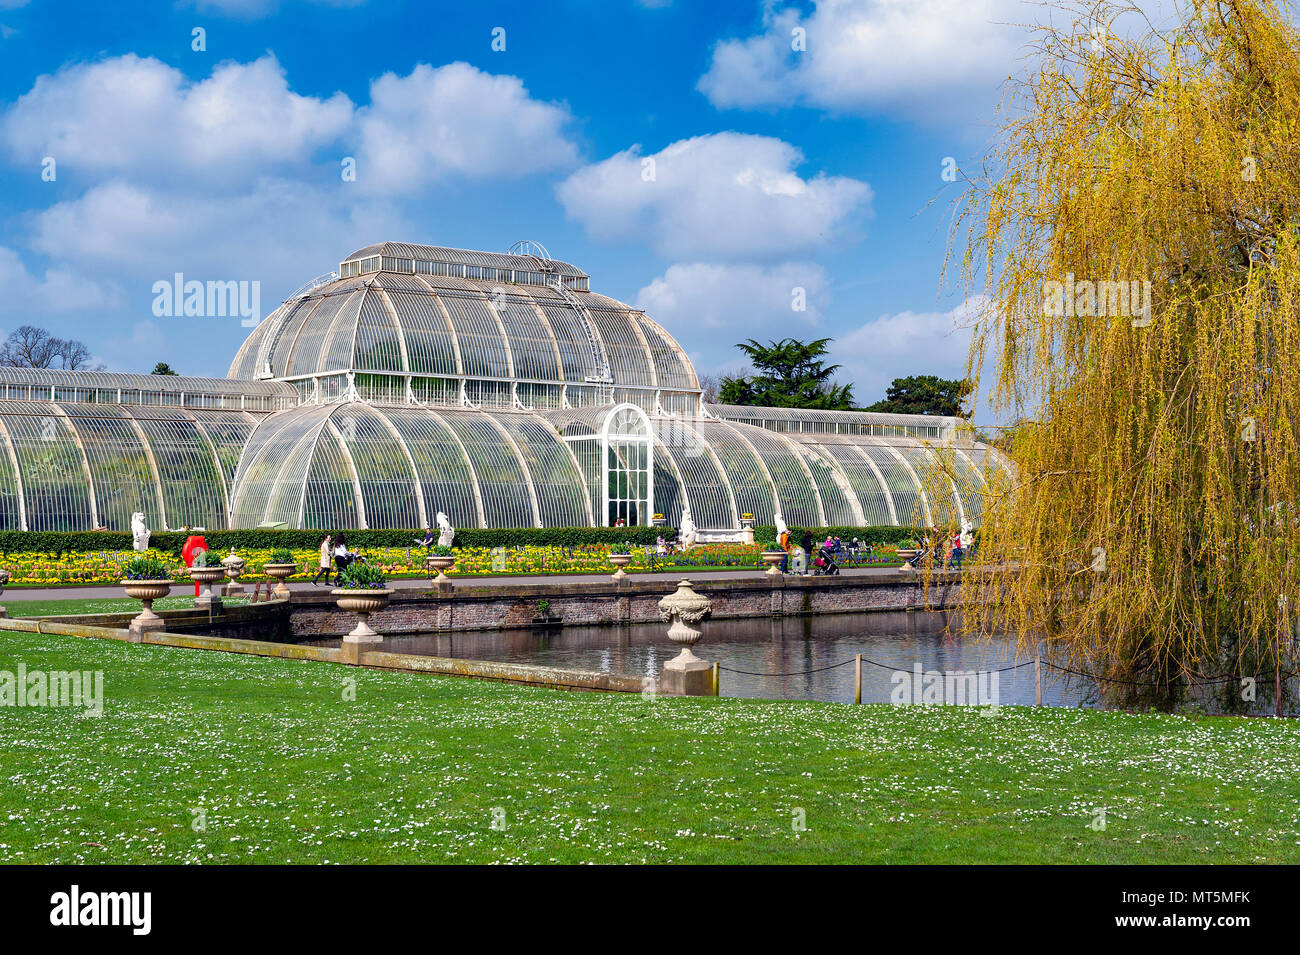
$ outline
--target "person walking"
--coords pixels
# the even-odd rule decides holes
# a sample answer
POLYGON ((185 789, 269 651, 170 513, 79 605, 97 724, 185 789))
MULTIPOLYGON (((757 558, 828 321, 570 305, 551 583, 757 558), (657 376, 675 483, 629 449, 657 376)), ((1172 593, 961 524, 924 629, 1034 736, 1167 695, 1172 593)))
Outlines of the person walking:
POLYGON ((790 554, 793 546, 789 529, 786 526, 778 535, 778 545, 783 553, 782 561, 780 567, 780 573, 783 575, 789 573, 790 561, 790 554))
POLYGON ((313 585, 318 585, 321 576, 324 575, 326 584, 328 587, 332 563, 332 539, 331 535, 326 535, 321 542, 319 550, 319 563, 318 570, 312 581, 313 585))

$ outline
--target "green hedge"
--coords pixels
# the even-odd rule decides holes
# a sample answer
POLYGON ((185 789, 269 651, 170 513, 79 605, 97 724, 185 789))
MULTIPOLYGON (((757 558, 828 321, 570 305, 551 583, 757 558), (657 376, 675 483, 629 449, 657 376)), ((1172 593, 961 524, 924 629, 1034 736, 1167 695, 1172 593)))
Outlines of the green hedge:
MULTIPOLYGON (((572 547, 590 544, 623 543, 634 545, 653 545, 661 532, 658 528, 634 528, 466 529, 457 531, 454 547, 486 547, 531 545, 572 547)), ((60 554, 68 552, 131 551, 133 544, 132 534, 125 532, 40 532, 0 531, 0 554, 27 552, 46 552, 60 554)), ((319 546, 324 532, 313 530, 238 530, 202 532, 210 550, 222 552, 280 547, 313 550, 319 546)), ((423 539, 423 530, 350 530, 345 532, 351 549, 415 546, 423 539)), ((179 556, 188 534, 178 532, 156 532, 151 537, 150 546, 179 556)))
MULTIPOLYGON (((457 531, 454 547, 488 547, 529 545, 571 547, 598 544, 654 545, 659 535, 671 529, 634 527, 630 528, 465 529, 457 531)), ((0 554, 27 552, 62 552, 131 551, 132 535, 125 532, 38 532, 0 531, 0 554)), ((203 532, 210 550, 221 552, 284 547, 305 551, 318 548, 323 532, 312 530, 238 530, 203 532)), ((870 544, 902 544, 926 532, 922 529, 891 526, 806 528, 791 526, 796 543, 807 529, 816 541, 837 535, 847 542, 855 537, 870 544)), ((423 530, 355 530, 345 532, 352 549, 415 546, 423 537, 423 530)), ((180 556, 187 534, 176 532, 157 532, 151 536, 151 547, 180 556)), ((776 527, 767 525, 755 527, 756 541, 776 540, 776 527)))

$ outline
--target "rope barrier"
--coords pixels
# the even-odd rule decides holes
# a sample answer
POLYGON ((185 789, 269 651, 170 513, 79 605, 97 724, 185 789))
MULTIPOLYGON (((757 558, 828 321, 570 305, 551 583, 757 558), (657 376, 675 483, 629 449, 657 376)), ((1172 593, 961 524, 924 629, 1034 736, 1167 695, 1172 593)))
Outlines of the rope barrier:
MULTIPOLYGON (((719 664, 719 669, 728 672, 769 677, 803 675, 823 672, 857 662, 855 658, 850 658, 839 663, 807 670, 779 672, 775 671, 752 671, 732 668, 719 664)), ((894 672, 909 672, 906 668, 896 665, 880 663, 863 656, 861 662, 894 672)), ((987 672, 999 673, 1017 669, 1024 666, 1031 665, 1033 661, 1025 661, 1020 663, 987 672)))
POLYGON ((842 662, 823 667, 809 670, 782 672, 751 671, 732 668, 719 664, 719 669, 728 672, 750 675, 765 676, 787 676, 811 674, 831 670, 845 665, 854 663, 855 659, 849 659, 842 662))
MULTIPOLYGON (((797 671, 755 671, 733 668, 718 663, 719 669, 726 672, 764 677, 782 677, 820 673, 855 663, 857 658, 850 658, 840 662, 821 667, 797 671)), ((1091 674, 1042 660, 1041 664, 1049 668, 1093 680, 1137 686, 1161 687, 1169 685, 1161 682, 1137 681, 1091 674)), ((1246 677, 1229 674, 1215 677, 1203 677, 1197 674, 1198 682, 1205 684, 1233 682, 1246 677)), ((907 668, 897 665, 881 663, 863 656, 861 662, 894 672, 908 672, 907 668)), ((996 673, 1008 672, 1034 664, 1033 659, 983 672, 996 673)), ((1254 674, 1252 678, 1262 680, 1274 674, 1254 674)), ((1288 679, 1297 675, 1300 671, 1292 671, 1283 675, 1288 679)))

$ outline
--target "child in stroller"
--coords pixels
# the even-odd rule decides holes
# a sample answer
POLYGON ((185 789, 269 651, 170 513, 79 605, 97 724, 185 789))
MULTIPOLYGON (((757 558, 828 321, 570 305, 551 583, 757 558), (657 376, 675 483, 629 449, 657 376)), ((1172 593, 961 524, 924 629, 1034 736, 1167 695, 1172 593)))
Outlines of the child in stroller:
POLYGON ((813 575, 825 575, 829 576, 839 574, 840 568, 830 548, 823 544, 818 549, 817 555, 813 561, 813 575))

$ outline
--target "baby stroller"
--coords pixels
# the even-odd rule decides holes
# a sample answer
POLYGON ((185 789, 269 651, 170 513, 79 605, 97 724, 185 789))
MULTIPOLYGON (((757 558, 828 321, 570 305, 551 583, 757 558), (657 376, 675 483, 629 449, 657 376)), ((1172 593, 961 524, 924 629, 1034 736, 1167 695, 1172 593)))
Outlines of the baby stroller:
POLYGON ((839 566, 830 550, 824 546, 818 549, 817 555, 813 561, 813 575, 824 575, 829 576, 838 575, 840 571, 839 566))

